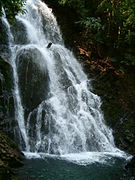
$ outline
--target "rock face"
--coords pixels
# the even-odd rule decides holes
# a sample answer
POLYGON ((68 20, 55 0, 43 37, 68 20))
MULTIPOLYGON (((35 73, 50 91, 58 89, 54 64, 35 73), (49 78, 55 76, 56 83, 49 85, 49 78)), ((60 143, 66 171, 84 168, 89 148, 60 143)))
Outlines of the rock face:
MULTIPOLYGON (((106 76, 105 77, 100 75, 100 76, 93 81, 93 85, 96 92, 101 96, 102 100, 102 107, 104 114, 105 119, 107 124, 112 128, 116 146, 125 151, 135 156, 135 121, 134 123, 135 117, 135 113, 134 109, 135 105, 135 92, 134 73, 135 75, 134 69, 129 69, 131 70, 127 70, 127 72, 124 76, 123 78, 118 77, 111 74, 111 73, 106 76)), ((129 179, 133 176, 135 179, 135 161, 133 157, 133 159, 128 165, 127 163, 125 175, 126 173, 126 178, 129 179)))
POLYGON ((14 24, 11 26, 11 30, 14 36, 14 43, 17 44, 26 44, 30 41, 28 41, 27 36, 26 29, 22 22, 18 20, 16 20, 14 24))
POLYGON ((108 77, 101 76, 94 81, 93 82, 94 87, 97 93, 102 97, 102 101, 103 101, 102 107, 107 124, 112 127, 115 140, 116 144, 120 149, 124 150, 133 155, 135 155, 135 124, 134 126, 135 113, 134 109, 135 105, 135 94, 134 73, 134 69, 129 69, 131 70, 126 72, 128 73, 122 78, 112 75, 111 73, 106 76, 108 77))
MULTIPOLYGON (((19 167, 22 163, 24 158, 23 156, 15 144, 8 137, 4 135, 4 133, 11 137, 11 138, 16 140, 17 144, 20 134, 17 121, 15 119, 15 105, 14 88, 13 71, 11 63, 10 65, 10 60, 11 52, 9 46, 9 38, 7 33, 7 29, 4 23, 0 20, 0 180, 5 179, 10 179, 10 175, 13 168, 19 167)), ((17 53, 16 60, 19 81, 19 85, 22 102, 24 109, 26 119, 28 118, 28 114, 33 111, 32 115, 29 121, 34 124, 35 119, 37 111, 34 111, 42 101, 47 97, 48 88, 48 83, 49 79, 48 74, 43 56, 36 47, 25 48, 29 42, 28 42, 25 28, 21 22, 17 21, 11 28, 14 36, 14 41, 17 45, 21 44, 25 47, 17 53)), ((33 143, 32 139, 31 142, 29 143, 33 143)), ((23 147, 23 142, 21 144, 23 147)))
MULTIPOLYGON (((41 52, 35 47, 30 46, 29 48, 25 48, 19 51, 17 56, 16 59, 18 75, 20 92, 22 103, 24 110, 25 123, 27 127, 27 129, 29 136, 29 144, 31 145, 31 149, 29 150, 33 151, 34 148, 35 150, 36 143, 36 139, 34 138, 36 135, 36 129, 38 110, 39 107, 42 103, 47 97, 48 96, 49 80, 48 72, 46 66, 45 60, 41 52)), ((41 121, 43 121, 42 125, 43 123, 44 125, 44 110, 42 110, 42 116, 41 121)))
POLYGON ((11 136, 13 136, 13 132, 12 127, 14 123, 15 125, 14 116, 14 101, 12 89, 14 89, 13 88, 12 69, 9 58, 11 53, 9 49, 8 42, 8 37, 7 30, 1 20, 0 23, 0 130, 2 130, 4 131, 11 136))
POLYGON ((0 20, 0 44, 3 45, 8 45, 8 34, 7 36, 6 28, 3 23, 1 19, 0 20))
MULTIPOLYGON (((26 29, 21 21, 17 20, 11 27, 14 42, 17 46, 17 54, 15 54, 15 59, 17 67, 19 88, 22 104, 24 111, 24 117, 26 121, 25 123, 27 124, 27 120, 30 113, 32 114, 29 120, 33 125, 36 118, 37 109, 40 103, 46 99, 48 90, 48 83, 49 79, 47 70, 46 69, 46 64, 43 56, 36 46, 28 45, 29 43, 27 36, 26 29)), ((23 138, 20 142, 20 139, 22 136, 20 131, 18 127, 18 123, 15 118, 15 106, 17 106, 16 99, 14 91, 14 85, 13 72, 12 66, 10 63, 11 51, 9 47, 9 38, 7 32, 8 32, 6 26, 4 22, 0 21, 0 77, 0 102, 1 100, 0 107, 0 130, 4 131, 7 134, 18 143, 20 147, 24 147, 23 138)))
POLYGON ((10 64, 10 58, 9 60, 11 53, 8 44, 8 37, 7 30, 3 22, 0 19, 0 179, 9 179, 10 177, 11 168, 14 168, 19 166, 22 165, 23 156, 18 149, 14 143, 6 136, 2 133, 4 132, 12 138, 14 138, 14 133, 13 128, 17 125, 15 121, 14 114, 14 106, 13 87, 12 68, 10 64))
POLYGON ((129 179, 132 179, 129 177, 133 176, 132 177, 133 180, 135 177, 135 157, 132 158, 134 159, 130 160, 132 161, 128 163, 125 168, 128 174, 127 177, 129 178, 126 179, 130 178, 129 179))
POLYGON ((2 180, 7 178, 8 179, 10 178, 10 174, 13 168, 16 168, 22 166, 23 164, 24 157, 22 153, 21 154, 19 150, 13 141, 11 140, 1 132, 0 133, 0 179, 2 180))
POLYGON ((35 48, 31 47, 28 49, 24 49, 19 52, 16 59, 17 63, 17 67, 19 78, 19 84, 22 101, 26 114, 31 112, 32 111, 46 98, 48 90, 48 83, 49 79, 48 78, 48 74, 46 68, 45 62, 43 58, 41 53, 35 48))

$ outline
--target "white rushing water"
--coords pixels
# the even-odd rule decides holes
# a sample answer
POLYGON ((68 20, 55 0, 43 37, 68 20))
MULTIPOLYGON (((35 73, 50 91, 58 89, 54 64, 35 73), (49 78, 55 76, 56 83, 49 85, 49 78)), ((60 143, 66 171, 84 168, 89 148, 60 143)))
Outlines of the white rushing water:
MULTIPOLYGON (((16 118, 25 146, 24 150, 25 154, 32 157, 33 154, 38 157, 43 153, 49 155, 56 156, 60 155, 64 159, 76 161, 87 161, 91 162, 95 160, 100 162, 108 154, 114 156, 125 157, 125 154, 115 147, 114 141, 111 129, 105 125, 103 115, 101 109, 101 99, 91 91, 91 84, 86 75, 77 61, 72 52, 65 48, 61 33, 51 9, 48 8, 47 5, 39 0, 27 0, 26 5, 26 14, 17 16, 17 20, 23 24, 26 29, 26 34, 28 43, 24 44, 15 44, 13 38, 10 39, 11 53, 12 51, 11 62, 13 68, 14 88, 16 103, 16 118), (21 94, 19 90, 19 80, 17 71, 16 58, 23 50, 31 50, 41 52, 37 54, 38 58, 34 60, 40 67, 41 71, 48 71, 49 81, 48 79, 49 86, 47 98, 42 101, 38 106, 25 117, 23 106, 21 99, 21 94), (31 118, 34 112, 36 112, 36 121, 34 125, 34 129, 31 129, 31 118), (50 49, 46 48, 49 42, 53 43, 50 49), (34 131, 34 136, 30 136, 31 131, 34 131), (42 127, 49 129, 46 133, 42 127), (45 111, 45 116, 43 119, 43 111, 45 111), (43 61, 40 60, 42 56, 43 61)), ((13 37, 8 23, 5 19, 8 29, 9 37, 13 37)))
POLYGON ((14 39, 11 32, 10 25, 7 20, 6 17, 4 10, 3 9, 3 14, 4 14, 2 18, 2 20, 5 25, 6 26, 9 40, 9 48, 11 52, 10 63, 12 67, 13 72, 14 86, 14 92, 15 108, 16 106, 15 111, 16 120, 18 121, 18 124, 20 131, 21 134, 20 138, 21 140, 21 136, 23 136, 22 137, 27 148, 28 149, 29 147, 27 134, 26 136, 26 130, 24 122, 24 115, 23 106, 22 106, 20 94, 18 84, 18 78, 17 69, 15 61, 16 55, 16 47, 13 43, 14 39))

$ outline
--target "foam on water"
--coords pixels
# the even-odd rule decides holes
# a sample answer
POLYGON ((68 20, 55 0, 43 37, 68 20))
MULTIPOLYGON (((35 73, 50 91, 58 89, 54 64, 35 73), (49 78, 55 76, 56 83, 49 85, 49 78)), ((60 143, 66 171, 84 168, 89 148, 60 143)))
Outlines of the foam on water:
POLYGON ((125 161, 130 161, 132 158, 132 156, 130 156, 123 152, 118 150, 118 152, 90 152, 74 153, 62 155, 55 155, 44 153, 37 153, 23 152, 27 159, 42 159, 51 158, 56 159, 70 161, 68 162, 74 163, 80 165, 89 165, 94 163, 107 164, 110 159, 112 164, 113 163, 115 162, 115 158, 122 159, 127 160, 125 161))

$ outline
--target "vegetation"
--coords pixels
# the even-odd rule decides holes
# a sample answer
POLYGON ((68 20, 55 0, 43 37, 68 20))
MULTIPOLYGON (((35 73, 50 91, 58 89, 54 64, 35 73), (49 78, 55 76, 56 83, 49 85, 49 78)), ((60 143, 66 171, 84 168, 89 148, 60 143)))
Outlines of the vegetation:
POLYGON ((9 20, 13 20, 18 13, 18 12, 23 13, 24 13, 24 11, 22 7, 23 7, 24 3, 24 1, 22 0, 0 0, 0 17, 2 16, 3 12, 2 7, 5 11, 6 15, 9 20))
MULTIPOLYGON (((71 8, 75 12, 77 17, 77 21, 73 23, 75 23, 85 34, 88 38, 90 42, 92 42, 97 45, 101 45, 107 47, 109 50, 110 56, 116 57, 115 63, 119 64, 119 66, 124 73, 123 67, 131 65, 134 66, 135 64, 135 53, 134 49, 135 45, 135 2, 134 0, 93 0, 89 1, 83 0, 54 0, 62 6, 71 8)), ((20 0, 0 0, 0 16, 2 16, 2 7, 3 7, 9 20, 13 20, 15 16, 19 12, 24 13, 23 7, 24 1, 20 0)))
POLYGON ((72 8, 76 13, 78 18, 78 22, 76 22, 78 25, 93 42, 98 44, 107 46, 111 51, 111 56, 117 56, 117 62, 116 62, 121 68, 122 70, 122 67, 131 65, 135 65, 135 55, 134 51, 135 43, 135 20, 134 22, 135 16, 135 1, 133 0, 93 0, 89 1, 83 0, 58 0, 58 3, 62 5, 62 6, 66 6, 72 8), (92 33, 95 36, 91 36, 92 33))

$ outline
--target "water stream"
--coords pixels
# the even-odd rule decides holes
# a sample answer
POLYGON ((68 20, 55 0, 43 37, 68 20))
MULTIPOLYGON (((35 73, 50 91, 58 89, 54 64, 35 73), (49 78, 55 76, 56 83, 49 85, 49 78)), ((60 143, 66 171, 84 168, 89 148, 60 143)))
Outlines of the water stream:
POLYGON ((31 159, 36 157, 42 159, 50 157, 64 160, 78 164, 85 165, 95 162, 106 163, 111 157, 120 158, 129 158, 126 154, 118 149, 115 145, 111 129, 105 125, 104 118, 101 108, 101 102, 100 97, 93 93, 91 83, 87 76, 83 71, 80 65, 77 61, 72 52, 65 47, 59 27, 51 9, 47 7, 47 5, 39 0, 27 0, 25 8, 27 13, 23 15, 19 14, 16 18, 16 23, 15 27, 9 25, 8 21, 3 16, 3 20, 5 23, 8 31, 11 53, 11 57, 10 59, 13 70, 14 84, 14 93, 16 112, 16 120, 18 123, 18 130, 20 133, 20 139, 19 144, 26 157, 31 159), (52 46, 47 48, 48 42, 52 42, 52 46))

